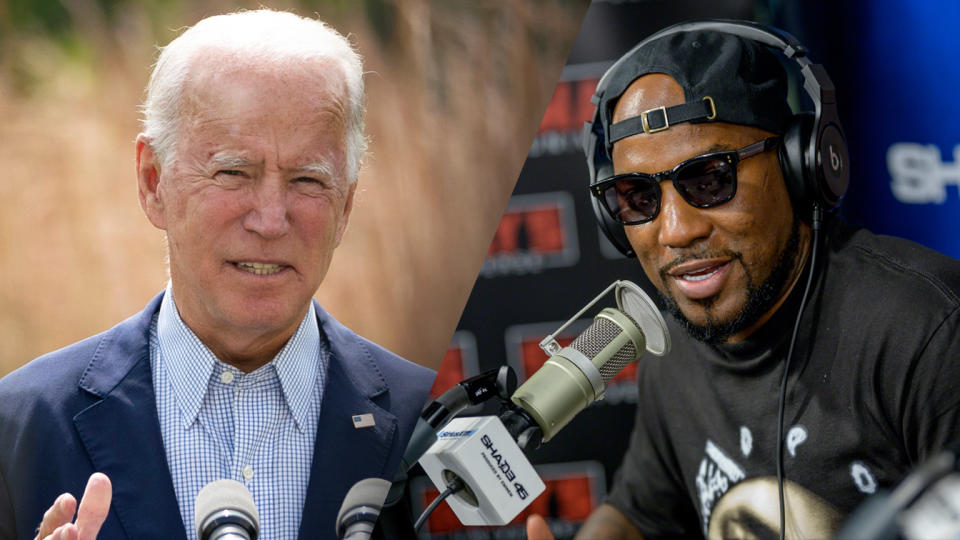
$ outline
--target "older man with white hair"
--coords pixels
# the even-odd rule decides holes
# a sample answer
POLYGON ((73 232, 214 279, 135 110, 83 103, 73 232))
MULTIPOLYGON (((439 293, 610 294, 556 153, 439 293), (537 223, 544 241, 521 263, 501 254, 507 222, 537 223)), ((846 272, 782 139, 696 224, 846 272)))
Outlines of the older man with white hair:
POLYGON ((349 487, 366 477, 392 477, 433 378, 433 372, 401 359, 343 327, 313 301, 349 219, 366 140, 363 131, 364 102, 361 60, 347 40, 324 23, 287 13, 259 10, 207 18, 165 47, 150 79, 144 110, 144 132, 136 138, 136 163, 140 203, 149 221, 167 234, 169 286, 140 313, 102 334, 37 359, 0 382, 0 539, 194 538, 194 500, 203 486, 222 477, 240 481, 250 490, 259 512, 262 538, 319 538, 333 536, 335 514, 349 487))

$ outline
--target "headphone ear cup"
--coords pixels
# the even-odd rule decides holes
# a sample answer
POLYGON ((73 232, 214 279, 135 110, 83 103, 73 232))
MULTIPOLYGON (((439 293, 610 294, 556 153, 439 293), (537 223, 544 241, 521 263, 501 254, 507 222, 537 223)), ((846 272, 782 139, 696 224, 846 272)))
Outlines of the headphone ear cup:
POLYGON ((826 123, 808 154, 815 156, 811 160, 819 161, 816 173, 816 192, 819 202, 828 210, 835 208, 839 205, 848 187, 849 179, 849 158, 845 140, 841 130, 834 111, 831 117, 834 121, 826 123))
POLYGON ((591 195, 590 197, 593 210, 595 214, 599 228, 603 232, 605 236, 617 250, 625 256, 631 258, 636 256, 636 255, 626 236, 623 225, 611 218, 606 210, 601 205, 597 198, 591 195))
POLYGON ((805 157, 805 151, 808 146, 813 135, 814 113, 804 112, 793 116, 783 134, 778 154, 781 170, 794 211, 805 221, 810 221, 816 195, 816 191, 814 186, 815 176, 806 162, 805 157))
MULTIPOLYGON (((589 198, 598 225, 603 234, 620 253, 627 257, 636 257, 635 253, 626 236, 624 230, 624 226, 612 218, 596 197, 590 194, 589 198)), ((613 175, 613 171, 612 164, 608 162, 597 168, 596 176, 600 178, 606 178, 613 175)))

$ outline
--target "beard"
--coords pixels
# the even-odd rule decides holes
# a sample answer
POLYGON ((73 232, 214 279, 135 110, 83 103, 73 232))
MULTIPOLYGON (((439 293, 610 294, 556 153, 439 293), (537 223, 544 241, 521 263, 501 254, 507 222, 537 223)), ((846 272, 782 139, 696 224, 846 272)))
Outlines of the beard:
MULTIPOLYGON (((762 316, 771 310, 780 298, 799 258, 799 220, 794 218, 789 238, 777 258, 777 263, 768 277, 759 286, 742 259, 742 253, 734 252, 726 254, 739 261, 746 274, 747 290, 747 298, 744 307, 729 321, 717 321, 712 309, 716 296, 694 301, 704 307, 706 318, 706 324, 696 324, 684 315, 671 294, 658 291, 667 311, 677 320, 688 334, 695 339, 710 344, 722 344, 730 337, 752 326, 762 316)), ((661 280, 665 281, 666 277, 661 274, 661 280)))

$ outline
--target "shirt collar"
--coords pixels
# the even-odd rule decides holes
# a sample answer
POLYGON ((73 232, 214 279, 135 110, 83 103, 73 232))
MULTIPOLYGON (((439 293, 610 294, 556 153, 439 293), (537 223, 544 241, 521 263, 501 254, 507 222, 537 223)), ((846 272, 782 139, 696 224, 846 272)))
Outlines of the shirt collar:
MULTIPOLYGON (((175 399, 181 411, 185 429, 196 420, 214 373, 229 370, 240 374, 236 369, 220 361, 180 318, 169 282, 159 310, 157 325, 157 335, 162 361, 166 367, 175 399)), ((314 384, 319 384, 322 393, 328 350, 320 335, 314 306, 311 302, 307 313, 295 333, 271 362, 256 371, 274 369, 279 379, 286 404, 299 429, 304 430, 309 412, 314 384)))
POLYGON ((298 427, 301 431, 305 429, 314 385, 319 384, 322 391, 328 352, 321 338, 314 305, 310 302, 308 311, 295 333, 272 362, 277 372, 286 401, 298 427))

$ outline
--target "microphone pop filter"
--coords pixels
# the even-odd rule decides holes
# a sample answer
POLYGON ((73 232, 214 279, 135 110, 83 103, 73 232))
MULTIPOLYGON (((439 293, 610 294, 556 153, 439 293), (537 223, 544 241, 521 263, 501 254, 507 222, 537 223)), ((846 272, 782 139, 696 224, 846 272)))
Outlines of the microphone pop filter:
POLYGON ((633 320, 643 333, 646 340, 646 350, 658 356, 662 356, 668 353, 671 347, 670 337, 663 317, 653 301, 639 286, 632 282, 620 279, 616 286, 615 295, 618 308, 633 320))
POLYGON ((598 313, 591 324, 566 347, 553 349, 557 345, 552 335, 541 344, 550 356, 545 363, 518 388, 510 399, 534 419, 542 432, 542 442, 547 442, 578 413, 596 400, 603 399, 607 384, 630 363, 640 359, 645 349, 661 357, 670 349, 670 340, 664 320, 652 300, 635 284, 625 281, 616 281, 575 316, 582 314, 612 288, 616 288, 616 299, 619 309, 605 308, 598 313))

